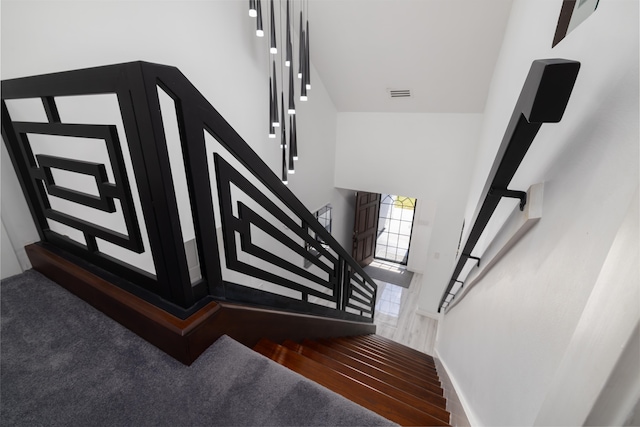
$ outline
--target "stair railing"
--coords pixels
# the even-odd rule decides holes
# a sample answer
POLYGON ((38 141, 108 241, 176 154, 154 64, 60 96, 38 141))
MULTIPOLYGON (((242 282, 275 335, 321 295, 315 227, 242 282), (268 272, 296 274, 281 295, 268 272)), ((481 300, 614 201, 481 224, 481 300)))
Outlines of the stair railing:
POLYGON ((527 192, 511 190, 507 188, 543 123, 556 123, 560 121, 566 108, 578 74, 580 63, 576 61, 560 59, 546 59, 533 61, 502 141, 480 197, 481 202, 478 206, 471 221, 472 225, 447 287, 440 300, 438 312, 449 306, 465 283, 459 277, 468 260, 473 259, 480 267, 481 257, 471 255, 485 228, 503 197, 520 198, 520 211, 525 208, 527 192), (461 284, 455 293, 451 291, 457 282, 461 284))
POLYGON ((215 299, 364 322, 373 322, 377 285, 177 68, 142 62, 122 64, 2 81, 2 136, 14 166, 43 245, 90 266, 116 284, 175 315, 183 318, 215 299), (116 118, 90 122, 64 118, 84 115, 81 109, 69 114, 68 102, 105 95, 118 106, 116 118), (41 119, 13 120, 14 110, 19 111, 20 100, 33 102, 42 110, 41 119), (68 184, 70 175, 73 181, 89 180, 84 191, 68 184), (92 157, 98 148, 106 153, 101 161, 92 157), (68 155, 76 147, 80 158, 68 155))

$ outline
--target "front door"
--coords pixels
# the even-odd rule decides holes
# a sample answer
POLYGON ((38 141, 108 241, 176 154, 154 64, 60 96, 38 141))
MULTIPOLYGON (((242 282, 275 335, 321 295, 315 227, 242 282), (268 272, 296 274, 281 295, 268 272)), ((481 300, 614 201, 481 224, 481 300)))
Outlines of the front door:
POLYGON ((380 194, 374 193, 358 192, 356 198, 356 203, 354 227, 352 256, 358 262, 360 266, 364 267, 372 262, 374 257, 376 239, 377 237, 377 225, 380 203, 380 194))

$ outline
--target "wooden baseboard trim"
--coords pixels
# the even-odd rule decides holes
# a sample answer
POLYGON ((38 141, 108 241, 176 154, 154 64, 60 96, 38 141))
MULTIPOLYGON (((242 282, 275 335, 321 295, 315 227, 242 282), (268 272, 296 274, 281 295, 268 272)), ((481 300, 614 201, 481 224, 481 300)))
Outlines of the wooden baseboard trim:
POLYGON ((279 342, 288 339, 295 341, 307 339, 369 334, 375 333, 376 325, 272 310, 222 302, 211 302, 186 319, 178 318, 84 269, 72 262, 38 244, 34 244, 24 247, 34 269, 41 273, 182 363, 190 365, 219 337, 226 334, 249 347, 255 346, 261 338, 265 338, 279 342))

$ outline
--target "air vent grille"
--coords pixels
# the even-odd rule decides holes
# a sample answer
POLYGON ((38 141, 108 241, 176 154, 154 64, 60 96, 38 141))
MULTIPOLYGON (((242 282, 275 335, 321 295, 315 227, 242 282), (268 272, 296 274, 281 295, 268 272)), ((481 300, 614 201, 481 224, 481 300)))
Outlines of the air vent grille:
POLYGON ((388 91, 390 98, 407 98, 412 97, 411 90, 409 89, 388 89, 388 91))

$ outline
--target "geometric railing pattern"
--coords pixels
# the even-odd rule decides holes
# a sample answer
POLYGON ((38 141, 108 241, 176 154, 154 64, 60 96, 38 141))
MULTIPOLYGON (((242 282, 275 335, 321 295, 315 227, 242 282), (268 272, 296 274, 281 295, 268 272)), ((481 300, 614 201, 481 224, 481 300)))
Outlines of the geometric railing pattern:
POLYGON ((123 159, 115 126, 95 125, 81 125, 54 123, 14 123, 13 128, 20 142, 19 146, 22 156, 30 162, 29 170, 34 188, 38 189, 37 200, 39 207, 46 217, 75 228, 83 232, 89 249, 96 247, 96 237, 103 239, 136 252, 142 252, 143 248, 123 159), (108 182, 105 165, 101 164, 46 155, 33 155, 28 136, 30 134, 40 134, 98 139, 104 141, 108 152, 110 165, 115 177, 115 183, 108 182), (119 233, 51 208, 48 195, 57 197, 108 212, 116 212, 114 199, 118 199, 122 207, 127 234, 119 233), (99 192, 97 196, 70 189, 57 185, 52 172, 52 168, 89 175, 94 178, 99 192), (47 191, 40 191, 43 183, 47 191))
POLYGON ((373 322, 376 284, 198 91, 176 68, 142 62, 124 64, 2 81, 2 135, 42 241, 118 278, 116 284, 182 318, 213 299, 231 301, 357 321, 373 322), (74 101, 106 97, 114 107, 105 116, 88 114, 103 107, 69 107, 74 101), (41 118, 23 117, 18 101, 34 101, 41 118))
MULTIPOLYGON (((309 233, 309 224, 297 216, 286 213, 219 155, 215 153, 214 160, 216 166, 224 245, 227 268, 268 282, 298 293, 300 302, 312 312, 322 314, 332 313, 325 308, 347 310, 342 317, 351 318, 350 313, 367 317, 372 315, 372 308, 375 303, 375 288, 368 284, 329 248, 322 244, 309 233), (238 192, 261 208, 262 213, 257 212, 241 200, 234 198, 231 188, 237 188, 238 192), (291 261, 292 256, 279 256, 278 252, 295 254, 313 264, 312 268, 306 268, 291 261), (258 238, 259 233, 274 240, 281 246, 281 250, 268 250, 260 245, 259 239, 266 243, 271 239, 258 238), (266 269, 241 260, 239 256, 240 251, 262 261, 266 269), (288 235, 275 224, 280 224, 290 231, 288 235), (314 255, 307 249, 309 245, 318 252, 314 255), (273 266, 279 268, 280 274, 273 272, 273 266), (315 305, 304 304, 315 300, 315 305), (348 292, 343 299, 344 288, 348 292)), ((271 301, 272 306, 292 307, 291 301, 281 299, 276 295, 265 296, 263 292, 229 282, 225 293, 235 295, 236 299, 251 301, 271 301)))

